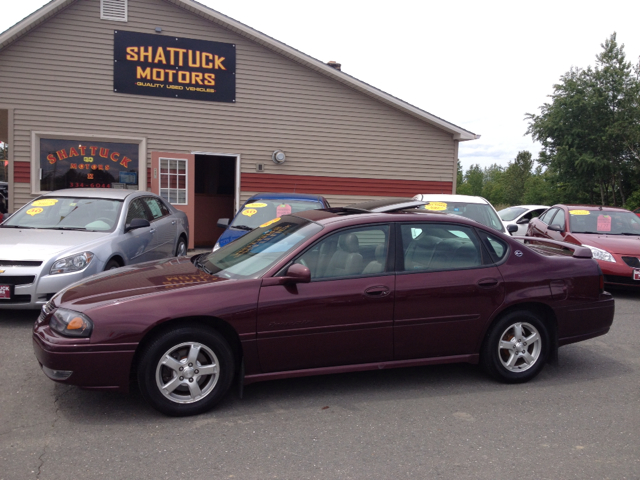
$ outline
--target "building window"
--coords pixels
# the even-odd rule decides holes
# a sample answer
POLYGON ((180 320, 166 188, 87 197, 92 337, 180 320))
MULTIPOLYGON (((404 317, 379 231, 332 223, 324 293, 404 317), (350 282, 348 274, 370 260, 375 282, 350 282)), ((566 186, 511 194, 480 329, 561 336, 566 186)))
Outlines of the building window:
POLYGON ((139 143, 119 143, 47 138, 40 137, 39 169, 39 191, 50 191, 66 188, 108 188, 139 189, 139 143))
POLYGON ((183 159, 172 159, 160 158, 160 195, 171 204, 182 205, 187 205, 187 160, 183 159))

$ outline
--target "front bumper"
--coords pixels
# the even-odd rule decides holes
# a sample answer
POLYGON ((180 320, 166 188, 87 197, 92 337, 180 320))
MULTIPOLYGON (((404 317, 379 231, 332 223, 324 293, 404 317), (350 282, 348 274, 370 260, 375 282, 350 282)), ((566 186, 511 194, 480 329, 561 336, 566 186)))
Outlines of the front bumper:
POLYGON ((130 373, 136 345, 132 344, 97 345, 84 342, 88 339, 72 339, 62 338, 52 333, 47 324, 35 327, 32 339, 34 353, 45 374, 51 379, 57 382, 77 386, 88 389, 96 389, 113 390, 125 392, 129 390, 130 373))
POLYGON ((26 267, 12 266, 2 267, 3 272, 0 276, 0 285, 13 285, 13 294, 11 299, 0 299, 0 309, 39 309, 56 293, 71 284, 81 280, 100 271, 99 262, 94 260, 84 271, 52 275, 48 274, 50 266, 47 262, 38 267, 26 267))

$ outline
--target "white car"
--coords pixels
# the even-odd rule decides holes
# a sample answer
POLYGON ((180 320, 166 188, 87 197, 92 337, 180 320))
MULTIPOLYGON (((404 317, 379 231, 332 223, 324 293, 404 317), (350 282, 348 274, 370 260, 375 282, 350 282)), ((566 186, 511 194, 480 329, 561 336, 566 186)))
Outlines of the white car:
POLYGON ((430 202, 422 208, 431 211, 437 211, 450 214, 459 215, 469 218, 496 230, 506 234, 506 230, 495 209, 485 198, 476 196, 449 194, 417 194, 412 198, 416 200, 430 202))
POLYGON ((189 228, 186 214, 178 210, 156 194, 144 191, 106 188, 80 188, 57 190, 36 198, 0 224, 0 309, 34 309, 42 307, 56 292, 73 283, 100 272, 147 261, 186 255, 187 251, 189 228))
POLYGON ((499 211, 498 213, 505 227, 510 234, 516 236, 522 236, 526 235, 528 224, 534 218, 536 218, 549 208, 549 206, 539 205, 520 205, 506 208, 499 211))

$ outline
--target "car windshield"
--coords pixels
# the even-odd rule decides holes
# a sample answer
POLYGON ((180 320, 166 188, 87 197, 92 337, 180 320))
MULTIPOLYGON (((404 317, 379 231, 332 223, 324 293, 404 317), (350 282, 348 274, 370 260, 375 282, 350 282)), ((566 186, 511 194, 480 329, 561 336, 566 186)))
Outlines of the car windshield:
POLYGON ((268 221, 288 214, 291 214, 306 210, 323 208, 322 202, 316 201, 282 200, 270 199, 266 200, 259 199, 253 200, 244 205, 242 209, 230 224, 233 227, 248 227, 252 229, 256 228, 268 221))
POLYGON ((119 200, 92 198, 47 196, 36 199, 18 211, 2 224, 2 228, 30 228, 60 230, 74 230, 108 232, 113 230, 117 224, 123 202, 119 200))
POLYGON ((482 204, 463 202, 432 201, 422 207, 428 211, 434 211, 462 216, 476 221, 484 225, 501 232, 505 231, 502 222, 492 207, 488 204, 482 204))
POLYGON ((225 278, 258 278, 265 272, 302 242, 318 233, 323 227, 308 220, 292 216, 286 216, 270 221, 242 237, 212 253, 195 259, 195 264, 208 273, 225 278))
POLYGON ((570 231, 573 233, 587 233, 617 235, 640 235, 640 218, 631 212, 574 209, 569 211, 570 217, 570 231))
POLYGON ((498 211, 498 214, 503 221, 512 221, 514 220, 528 209, 521 207, 509 207, 498 211))

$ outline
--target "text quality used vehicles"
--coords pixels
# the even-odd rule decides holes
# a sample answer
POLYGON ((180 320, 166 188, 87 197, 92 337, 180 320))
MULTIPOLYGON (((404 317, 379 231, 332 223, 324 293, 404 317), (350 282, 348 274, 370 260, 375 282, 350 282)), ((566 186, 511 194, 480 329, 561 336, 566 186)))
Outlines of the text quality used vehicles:
POLYGON ((144 397, 155 409, 170 415, 190 415, 206 411, 222 398, 234 378, 244 383, 297 376, 457 362, 481 363, 490 374, 505 382, 525 382, 538 374, 557 347, 607 333, 613 321, 614 307, 612 296, 602 290, 602 274, 589 249, 572 245, 573 256, 540 253, 508 236, 466 218, 411 209, 424 203, 404 200, 398 204, 370 203, 344 208, 312 210, 276 218, 217 251, 188 258, 169 259, 105 272, 60 292, 46 304, 34 327, 33 346, 44 373, 53 380, 86 388, 128 390, 130 378, 135 378, 144 397))
POLYGON ((630 211, 621 208, 584 205, 555 205, 538 218, 531 221, 527 232, 528 236, 552 239, 568 242, 589 248, 604 273, 605 283, 615 285, 623 285, 640 286, 640 218, 630 211))
POLYGON ((150 192, 120 189, 62 189, 39 197, 20 209, 0 225, 0 308, 40 308, 58 291, 70 284, 101 271, 141 262, 186 254, 188 242, 188 221, 185 214, 150 192))

